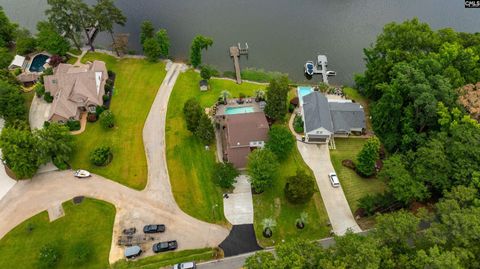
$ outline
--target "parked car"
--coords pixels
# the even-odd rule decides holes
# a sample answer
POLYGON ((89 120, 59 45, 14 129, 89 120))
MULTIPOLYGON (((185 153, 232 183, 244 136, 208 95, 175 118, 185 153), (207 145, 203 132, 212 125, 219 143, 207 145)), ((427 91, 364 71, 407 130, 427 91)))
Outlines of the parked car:
POLYGON ((175 250, 176 249, 178 245, 176 240, 174 240, 170 241, 160 242, 153 245, 152 248, 153 252, 157 253, 162 252, 173 250, 175 250))
POLYGON ((77 170, 74 172, 74 176, 78 178, 84 178, 91 177, 91 173, 85 170, 77 170))
POLYGON ((165 225, 161 224, 151 224, 149 225, 145 225, 143 229, 144 233, 155 233, 164 232, 165 230, 165 225))
POLYGON ((329 173, 329 176, 328 174, 330 181, 331 185, 334 187, 339 187, 340 185, 339 179, 338 178, 336 174, 337 173, 329 173))
POLYGON ((128 228, 123 230, 123 234, 127 235, 131 235, 136 233, 136 228, 134 227, 130 228, 128 228))
POLYGON ((126 259, 132 259, 137 257, 141 255, 142 251, 142 249, 138 246, 132 246, 125 248, 124 254, 126 259))
POLYGON ((193 260, 192 262, 187 262, 176 264, 173 266, 173 269, 194 269, 196 268, 196 264, 193 260))

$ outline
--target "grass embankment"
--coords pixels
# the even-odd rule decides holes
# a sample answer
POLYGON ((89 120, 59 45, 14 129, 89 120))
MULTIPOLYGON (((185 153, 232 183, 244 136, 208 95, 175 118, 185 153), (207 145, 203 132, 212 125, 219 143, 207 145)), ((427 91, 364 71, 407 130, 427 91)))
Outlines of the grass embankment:
POLYGON ((213 223, 226 223, 223 211, 222 190, 214 184, 211 179, 212 170, 216 161, 215 156, 216 152, 215 145, 211 146, 210 150, 205 150, 204 145, 187 130, 183 113, 183 105, 190 98, 197 98, 203 107, 210 107, 216 102, 222 90, 228 90, 234 98, 241 93, 252 96, 257 89, 264 89, 264 86, 246 83, 239 85, 230 80, 214 79, 209 80, 210 88, 207 92, 200 92, 199 88, 200 74, 190 70, 179 76, 169 100, 166 127, 166 155, 172 190, 177 203, 183 211, 196 218, 213 223))
POLYGON ((112 269, 154 269, 183 262, 193 261, 198 262, 219 258, 219 254, 216 249, 208 248, 198 249, 179 251, 160 254, 144 258, 134 261, 130 261, 122 260, 112 265, 112 269))
POLYGON ((366 126, 368 131, 372 131, 372 126, 370 116, 370 111, 369 100, 365 97, 360 94, 356 89, 355 89, 347 87, 343 88, 344 95, 345 94, 347 99, 350 99, 355 101, 356 102, 361 104, 364 109, 366 120, 366 126))
POLYGON ((45 211, 25 221, 7 234, 4 238, 0 240, 0 268, 37 268, 38 257, 41 248, 46 244, 52 244, 60 251, 60 258, 56 268, 97 268, 101 269, 108 268, 109 264, 108 260, 111 244, 112 230, 115 214, 115 209, 113 205, 98 200, 90 199, 85 199, 81 204, 75 205, 70 201, 64 202, 63 207, 65 212, 65 216, 53 222, 49 223, 48 213, 45 211), (73 247, 79 243, 86 243, 91 251, 85 264, 73 264, 76 253, 73 247))
POLYGON ((362 178, 353 170, 342 165, 342 160, 349 159, 355 161, 358 153, 362 148, 366 141, 366 139, 358 138, 335 138, 336 149, 330 151, 331 160, 337 174, 350 207, 353 214, 358 208, 357 201, 365 195, 370 194, 380 193, 384 191, 386 186, 385 186, 384 182, 374 177, 370 178, 362 178))
POLYGON ((24 104, 27 111, 27 116, 29 112, 31 104, 35 95, 35 91, 28 91, 30 92, 25 92, 23 93, 24 99, 24 104))
POLYGON ((76 148, 71 161, 72 167, 85 169, 113 180, 132 188, 140 190, 146 186, 147 180, 147 165, 142 136, 143 126, 157 92, 166 74, 164 62, 152 63, 138 59, 125 59, 119 60, 109 55, 96 53, 88 53, 82 60, 82 62, 97 60, 105 61, 108 69, 116 73, 115 87, 110 108, 116 118, 116 126, 110 130, 103 129, 99 122, 93 123, 88 123, 85 132, 79 135, 75 136, 76 148), (107 167, 100 167, 93 165, 89 160, 89 154, 99 145, 107 145, 111 147, 113 152, 113 160, 107 167))
MULTIPOLYGON (((242 80, 254 81, 256 82, 267 83, 274 79, 280 78, 281 76, 285 76, 289 75, 284 73, 271 71, 265 71, 264 69, 248 68, 244 68, 246 69, 241 70, 241 74, 242 80)), ((235 72, 231 71, 227 71, 223 73, 223 76, 235 79, 236 77, 235 72)))
POLYGON ((287 201, 284 194, 284 187, 286 183, 286 178, 296 174, 297 169, 303 170, 313 177, 313 173, 304 162, 295 145, 288 159, 287 159, 280 164, 279 176, 274 183, 273 187, 260 194, 254 194, 253 198, 255 230, 257 239, 262 246, 271 246, 284 240, 286 241, 297 238, 310 240, 323 238, 329 235, 330 227, 327 226, 328 216, 320 194, 315 183, 315 192, 311 200, 305 204, 297 205, 292 204, 287 201), (273 218, 276 222, 277 226, 273 229, 273 236, 270 238, 264 238, 262 234, 263 229, 262 224, 262 220, 267 218, 273 218), (302 212, 308 213, 308 221, 304 229, 301 230, 296 228, 296 222, 302 212))

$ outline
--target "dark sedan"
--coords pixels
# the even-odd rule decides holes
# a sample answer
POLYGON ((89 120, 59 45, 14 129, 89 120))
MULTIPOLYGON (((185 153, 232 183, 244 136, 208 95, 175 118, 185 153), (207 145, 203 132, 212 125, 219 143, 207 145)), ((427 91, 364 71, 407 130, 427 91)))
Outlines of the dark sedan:
POLYGON ((173 250, 174 250, 178 247, 176 239, 172 241, 169 241, 161 242, 154 244, 152 247, 153 252, 157 253, 162 252, 173 250))
POLYGON ((165 225, 161 224, 151 224, 149 225, 145 225, 143 229, 144 233, 155 233, 164 232, 165 230, 165 225))

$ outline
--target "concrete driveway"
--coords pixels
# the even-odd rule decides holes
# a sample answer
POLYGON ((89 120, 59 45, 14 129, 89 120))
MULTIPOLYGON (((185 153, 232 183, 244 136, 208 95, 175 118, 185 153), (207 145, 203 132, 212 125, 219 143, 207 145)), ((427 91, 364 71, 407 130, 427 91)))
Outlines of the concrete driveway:
POLYGON ((324 144, 308 144, 297 141, 297 146, 305 162, 313 171, 325 206, 333 229, 333 232, 338 235, 344 235, 349 228, 354 232, 361 232, 360 228, 356 222, 353 216, 341 186, 337 188, 333 188, 330 183, 328 176, 328 174, 335 171, 330 159, 328 145, 324 144))
POLYGON ((235 179, 237 181, 234 185, 234 190, 232 194, 229 194, 229 198, 224 198, 224 214, 226 218, 232 225, 253 224, 254 219, 253 202, 252 197, 251 186, 248 180, 249 179, 247 175, 241 175, 235 179))
POLYGON ((36 94, 35 95, 32 101, 29 114, 29 122, 32 129, 39 129, 43 128, 44 121, 48 121, 48 117, 50 113, 51 105, 51 103, 47 103, 43 98, 38 98, 36 94))
MULTIPOLYGON (((85 179, 76 179, 72 176, 73 171, 60 171, 48 172, 36 175, 33 179, 19 182, 0 200, 0 239, 12 229, 23 221, 45 210, 56 206, 60 203, 78 196, 85 196, 107 201, 116 207, 116 211, 109 259, 111 263, 123 258, 123 248, 116 245, 116 240, 124 228, 135 227, 141 231, 144 225, 150 223, 164 223, 167 227, 167 231, 161 235, 161 240, 177 240, 180 250, 218 246, 229 234, 228 229, 198 220, 184 213, 177 205, 172 195, 165 156, 165 121, 168 102, 169 97, 179 73, 185 67, 180 64, 172 64, 158 92, 144 127, 143 135, 148 167, 148 181, 147 188, 142 191, 137 191, 105 178, 95 175, 91 178, 85 179)), ((151 242, 143 247, 146 252, 144 256, 152 255, 151 242)))

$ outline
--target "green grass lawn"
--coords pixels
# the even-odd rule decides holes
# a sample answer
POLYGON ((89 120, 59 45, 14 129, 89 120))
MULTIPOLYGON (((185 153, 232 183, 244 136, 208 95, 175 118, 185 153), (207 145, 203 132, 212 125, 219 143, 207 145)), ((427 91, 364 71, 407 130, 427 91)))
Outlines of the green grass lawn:
POLYGON ((113 205, 98 200, 90 199, 85 199, 81 204, 75 205, 70 201, 64 202, 63 207, 65 212, 65 216, 53 222, 49 223, 48 213, 45 211, 25 221, 7 234, 4 238, 0 240, 0 268, 13 268, 22 269, 37 268, 37 263, 40 249, 46 244, 54 244, 58 249, 60 253, 60 259, 56 268, 99 268, 103 269, 109 266, 108 258, 111 245, 112 230, 115 214, 115 209, 113 205), (91 251, 86 263, 81 265, 73 264, 75 253, 73 249, 76 244, 82 242, 87 243, 91 251))
POLYGON ((183 211, 196 218, 213 223, 226 223, 223 212, 222 190, 213 184, 211 177, 213 167, 216 161, 214 144, 207 152, 203 144, 186 129, 185 120, 183 116, 183 104, 192 97, 197 98, 203 107, 212 106, 218 98, 222 90, 228 90, 233 96, 237 96, 241 93, 252 96, 255 90, 264 88, 264 86, 245 83, 238 85, 234 82, 229 80, 213 79, 209 80, 210 88, 207 92, 200 92, 199 88, 200 74, 190 70, 179 76, 170 98, 167 112, 166 133, 166 155, 172 190, 177 203, 183 211))
POLYGON ((24 92, 23 94, 24 98, 24 103, 25 107, 27 110, 27 115, 28 115, 30 108, 32 102, 35 95, 35 91, 31 90, 33 91, 28 92, 24 92))
POLYGON ((349 159, 355 161, 356 156, 363 146, 367 139, 357 138, 335 138, 336 150, 330 150, 330 154, 332 163, 338 176, 348 202, 353 213, 358 209, 357 201, 365 195, 379 193, 383 192, 385 188, 384 182, 374 177, 372 178, 362 178, 353 170, 342 165, 342 160, 349 159))
POLYGON ((286 182, 286 178, 295 174, 298 168, 313 176, 312 172, 304 162, 295 145, 288 159, 281 163, 279 174, 280 175, 272 188, 267 190, 261 194, 254 194, 253 198, 255 230, 257 239, 262 246, 270 246, 285 240, 289 240, 298 238, 311 240, 325 237, 329 235, 330 227, 327 226, 328 216, 320 194, 315 183, 316 190, 311 200, 305 204, 301 205, 295 205, 288 202, 285 197, 284 192, 284 187, 286 182), (262 234, 263 229, 261 221, 266 218, 272 218, 276 220, 277 225, 273 230, 273 236, 268 239, 264 238, 262 234), (308 221, 304 229, 298 230, 295 225, 297 220, 302 212, 308 213, 308 221))
POLYGON ((73 168, 82 168, 103 176, 135 189, 143 189, 147 182, 147 166, 142 135, 143 126, 153 101, 166 73, 164 62, 151 63, 144 60, 134 59, 126 59, 118 60, 110 55, 95 53, 88 53, 82 60, 82 62, 97 60, 105 61, 108 69, 116 73, 115 87, 110 108, 116 118, 116 126, 110 130, 106 130, 101 127, 99 122, 87 124, 86 131, 79 135, 75 136, 76 146, 71 162, 73 168), (111 147, 113 152, 113 161, 105 167, 98 167, 90 163, 89 158, 90 151, 101 145, 107 145, 111 147))
POLYGON ((343 90, 345 94, 347 99, 350 99, 355 101, 359 103, 363 106, 365 114, 367 130, 370 131, 372 130, 372 126, 370 117, 370 113, 369 100, 365 97, 360 94, 356 89, 345 87, 343 90))
POLYGON ((209 260, 213 259, 218 258, 219 253, 216 249, 208 248, 198 249, 179 251, 164 253, 144 258, 134 261, 130 261, 122 260, 116 263, 111 267, 114 269, 155 269, 166 266, 172 265, 183 262, 193 261, 197 262, 209 260))

